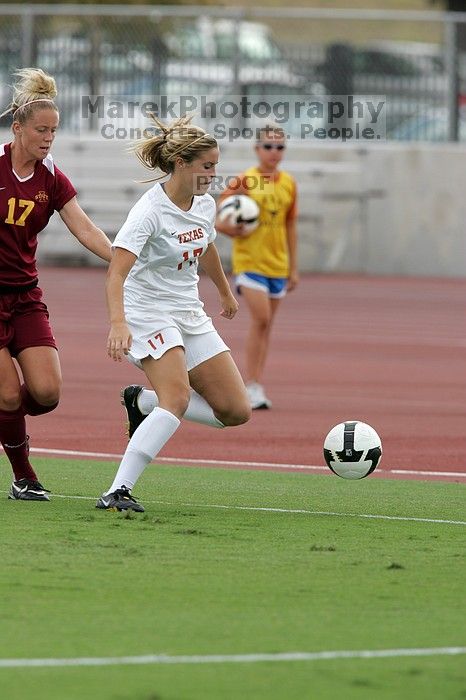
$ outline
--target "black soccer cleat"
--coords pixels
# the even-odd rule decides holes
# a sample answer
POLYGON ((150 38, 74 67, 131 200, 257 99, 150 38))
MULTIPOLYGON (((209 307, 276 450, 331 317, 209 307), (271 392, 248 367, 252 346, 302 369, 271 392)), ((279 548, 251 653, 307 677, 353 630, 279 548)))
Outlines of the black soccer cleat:
POLYGON ((23 478, 12 483, 8 496, 9 499, 17 500, 38 501, 49 501, 50 499, 47 494, 51 492, 44 488, 42 484, 39 481, 30 479, 23 478))
POLYGON ((129 438, 131 438, 135 431, 146 417, 140 410, 138 406, 137 399, 144 387, 140 385, 129 385, 120 391, 121 399, 121 403, 125 408, 127 415, 127 433, 129 438))
POLYGON ((122 486, 122 487, 107 495, 102 495, 98 500, 96 504, 96 508, 120 512, 130 510, 137 512, 144 512, 145 510, 143 506, 136 501, 127 487, 122 486))

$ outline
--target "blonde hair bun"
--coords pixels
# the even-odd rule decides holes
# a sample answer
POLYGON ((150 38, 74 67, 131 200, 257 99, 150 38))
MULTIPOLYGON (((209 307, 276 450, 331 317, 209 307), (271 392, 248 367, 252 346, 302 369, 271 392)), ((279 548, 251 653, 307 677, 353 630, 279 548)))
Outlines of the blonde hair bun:
POLYGON ((26 120, 31 114, 36 102, 40 102, 44 101, 42 107, 47 106, 47 100, 53 108, 57 109, 53 101, 57 94, 57 89, 55 79, 39 68, 34 68, 30 67, 21 69, 15 72, 16 81, 13 87, 13 98, 11 103, 7 109, 0 117, 11 112, 14 113, 22 107, 25 107, 18 116, 21 121, 26 120))

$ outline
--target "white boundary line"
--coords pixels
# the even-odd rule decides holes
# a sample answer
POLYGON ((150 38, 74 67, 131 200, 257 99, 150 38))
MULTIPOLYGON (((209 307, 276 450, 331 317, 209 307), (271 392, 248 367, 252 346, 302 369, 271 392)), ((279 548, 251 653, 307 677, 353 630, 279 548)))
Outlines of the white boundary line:
MULTIPOLYGON (((365 514, 325 511, 315 511, 303 509, 289 509, 269 507, 231 505, 207 504, 183 503, 182 506, 187 507, 203 507, 217 509, 223 509, 247 511, 265 512, 322 516, 345 517, 353 518, 374 519, 397 521, 410 521, 427 523, 446 524, 466 526, 466 521, 457 521, 442 519, 421 518, 404 516, 393 516, 377 514, 365 514)), ((160 504, 177 505, 167 502, 159 501, 160 504)))
MULTIPOLYGON (((404 516, 393 516, 381 514, 365 514, 325 511, 315 511, 304 509, 291 509, 267 507, 200 503, 184 503, 156 500, 146 500, 147 503, 184 507, 195 507, 215 509, 234 510, 291 514, 301 514, 315 516, 325 516, 397 521, 407 521, 425 523, 466 526, 466 521, 461 521, 433 518, 427 518, 404 516)), ((157 461, 203 464, 216 464, 239 465, 244 467, 251 466, 272 466, 278 468, 310 469, 328 471, 326 467, 306 465, 289 465, 276 463, 243 462, 174 458, 157 458, 157 461)), ((70 450, 34 448, 37 453, 47 453, 86 457, 119 459, 122 455, 107 453, 85 452, 70 450)), ((60 494, 53 494, 54 498, 75 499, 94 501, 97 497, 60 494)), ((416 473, 438 474, 437 472, 409 472, 416 473)), ((446 475, 450 473, 438 472, 439 475, 446 475)), ((404 473, 404 470, 396 470, 396 473, 404 473)))
MULTIPOLYGON (((301 514, 306 515, 357 518, 396 521, 407 521, 425 523, 455 525, 466 526, 466 521, 461 521, 403 516, 392 516, 380 514, 365 514, 325 511, 315 511, 303 509, 291 509, 268 507, 235 505, 183 502, 175 502, 160 500, 145 500, 143 502, 158 505, 166 505, 187 508, 199 508, 231 510, 292 514, 301 514)), ((53 494, 53 498, 60 498, 74 500, 83 500, 96 501, 96 497, 59 494, 53 494)))
MULTIPOLYGON (((278 470, 302 470, 321 471, 325 473, 329 473, 328 468, 324 466, 267 462, 240 461, 211 459, 199 459, 168 457, 156 457, 154 463, 162 462, 171 463, 209 465, 223 465, 243 467, 245 470, 252 467, 265 468, 274 468, 278 470)), ((56 454, 74 457, 91 457, 99 459, 109 459, 120 460, 123 454, 81 451, 47 448, 31 448, 31 452, 39 454, 56 454)), ((381 469, 378 473, 383 474, 411 475, 466 478, 466 472, 452 472, 420 470, 381 469)))
POLYGON ((157 655, 110 657, 47 658, 23 659, 0 659, 0 668, 53 667, 102 666, 164 664, 201 664, 234 663, 287 662, 350 659, 365 659, 462 655, 466 653, 466 647, 442 647, 440 648, 423 648, 351 651, 298 652, 282 653, 266 653, 223 655, 187 655, 173 656, 161 654, 157 655))

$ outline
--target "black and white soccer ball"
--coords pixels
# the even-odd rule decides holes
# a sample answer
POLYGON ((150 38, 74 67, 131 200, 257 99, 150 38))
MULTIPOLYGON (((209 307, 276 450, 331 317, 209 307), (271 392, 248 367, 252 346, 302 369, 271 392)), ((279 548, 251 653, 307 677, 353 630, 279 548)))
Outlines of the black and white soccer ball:
POLYGON ((325 438, 323 451, 326 464, 334 473, 343 478, 355 480, 366 477, 374 471, 380 462, 382 454, 382 444, 379 435, 370 425, 360 421, 353 420, 341 423, 333 427, 325 438))
POLYGON ((239 224, 243 224, 245 231, 250 233, 256 229, 259 223, 260 210, 258 204, 249 196, 241 194, 231 195, 220 202, 218 213, 219 221, 227 221, 233 225, 239 224))

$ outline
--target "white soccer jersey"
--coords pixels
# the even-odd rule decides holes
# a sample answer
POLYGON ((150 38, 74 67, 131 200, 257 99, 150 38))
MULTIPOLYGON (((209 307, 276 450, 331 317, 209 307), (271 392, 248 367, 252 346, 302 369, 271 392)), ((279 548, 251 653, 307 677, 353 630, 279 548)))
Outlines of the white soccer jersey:
POLYGON ((114 241, 113 246, 127 249, 138 257, 124 284, 125 311, 137 316, 150 316, 162 312, 189 311, 202 310, 203 306, 198 293, 198 262, 216 236, 214 225, 216 210, 215 202, 210 193, 193 197, 193 203, 189 211, 180 210, 167 196, 161 184, 157 184, 147 191, 133 207, 114 241))

